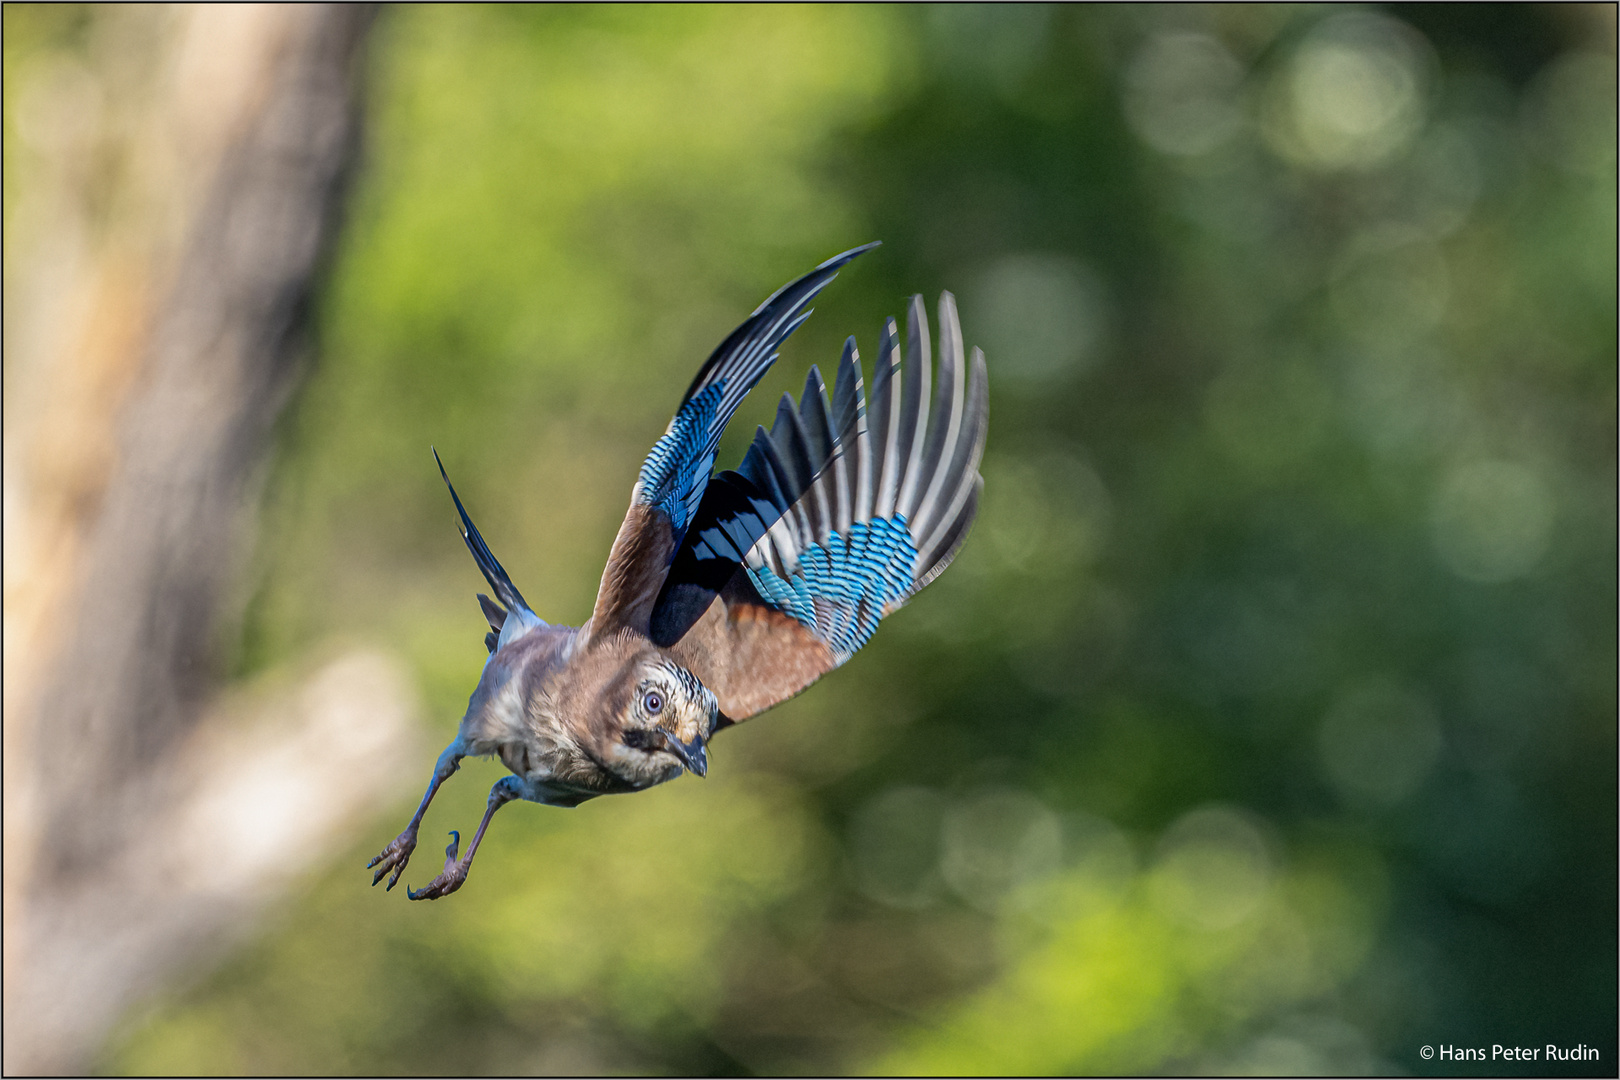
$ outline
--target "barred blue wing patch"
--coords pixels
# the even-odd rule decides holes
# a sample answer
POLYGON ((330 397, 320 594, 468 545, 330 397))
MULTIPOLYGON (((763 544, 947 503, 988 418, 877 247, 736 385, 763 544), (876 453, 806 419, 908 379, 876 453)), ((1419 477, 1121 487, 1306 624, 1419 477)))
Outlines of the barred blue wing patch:
POLYGON ((835 256, 772 295, 714 351, 696 375, 667 431, 655 444, 644 463, 633 496, 633 504, 656 506, 670 517, 678 543, 695 516, 709 481, 719 439, 741 401, 771 366, 783 341, 811 315, 810 303, 847 262, 876 246, 874 242, 835 256))
POLYGON ((742 720, 799 691, 861 649, 884 618, 940 574, 955 556, 974 518, 982 483, 978 473, 987 427, 988 386, 983 356, 976 348, 966 362, 953 298, 946 292, 940 303, 940 355, 935 379, 921 298, 913 298, 904 359, 893 319, 887 323, 868 399, 853 338, 847 343, 831 397, 814 367, 798 403, 784 396, 771 432, 759 431, 740 469, 712 481, 667 577, 651 619, 653 641, 670 649, 716 693, 727 716, 742 720))
POLYGON ((666 432, 655 444, 645 461, 639 475, 637 488, 645 502, 655 505, 669 516, 678 535, 686 529, 698 505, 694 493, 700 497, 713 466, 715 439, 709 437, 711 430, 723 430, 725 420, 716 423, 718 409, 726 384, 722 378, 682 404, 666 432))
POLYGON ((766 564, 762 555, 751 555, 744 570, 764 600, 798 620, 834 649, 841 662, 860 649, 871 637, 884 614, 905 600, 914 582, 911 571, 918 554, 903 517, 852 523, 847 535, 830 532, 824 544, 812 543, 798 554, 797 565, 784 577, 766 564))

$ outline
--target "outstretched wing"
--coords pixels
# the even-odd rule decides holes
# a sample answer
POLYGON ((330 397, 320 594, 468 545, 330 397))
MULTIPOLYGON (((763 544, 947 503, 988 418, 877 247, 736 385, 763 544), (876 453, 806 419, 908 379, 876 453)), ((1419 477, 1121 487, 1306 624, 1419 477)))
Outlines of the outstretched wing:
POLYGON ((486 543, 467 513, 447 474, 435 447, 433 454, 460 517, 460 532, 481 571, 497 596, 495 601, 480 593, 477 597, 491 629, 484 639, 491 655, 500 647, 536 628, 546 626, 530 608, 486 543))
POLYGON ((812 313, 808 305, 846 263, 878 244, 870 243, 838 255, 774 293, 715 350, 696 375, 664 435, 654 445, 644 463, 632 493, 631 506, 615 540, 602 579, 591 622, 593 636, 626 627, 645 633, 655 598, 663 584, 671 562, 696 513, 710 479, 718 441, 739 404, 776 359, 780 344, 812 313))
POLYGON ((651 637, 700 677, 733 722, 753 715, 800 691, 862 648, 881 620, 941 573, 957 552, 976 513, 982 481, 978 474, 987 428, 987 374, 978 348, 966 365, 954 298, 945 292, 939 308, 941 343, 937 385, 929 408, 930 354, 926 318, 920 296, 911 301, 905 361, 901 360, 894 320, 887 322, 868 404, 853 337, 846 346, 830 402, 818 371, 812 368, 799 404, 785 397, 769 436, 761 428, 740 470, 715 478, 676 557, 652 615, 651 637))

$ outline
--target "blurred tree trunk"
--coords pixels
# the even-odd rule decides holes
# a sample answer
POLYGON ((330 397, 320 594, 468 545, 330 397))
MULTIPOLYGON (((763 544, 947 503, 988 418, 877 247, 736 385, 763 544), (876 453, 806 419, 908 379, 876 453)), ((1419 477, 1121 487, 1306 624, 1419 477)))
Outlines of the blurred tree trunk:
MULTIPOLYGON (((192 821, 210 827, 233 791, 203 778, 248 764, 214 733, 222 649, 239 622, 237 590, 274 423, 306 367, 311 286, 331 244, 358 143, 360 56, 374 11, 363 5, 94 10, 86 58, 32 73, 17 106, 20 136, 38 153, 40 179, 15 199, 6 288, 5 1072, 80 1072, 128 1003, 237 920, 243 895, 199 905, 190 870, 164 857, 192 821), (194 805, 206 788, 212 810, 194 805)), ((201 884, 220 894, 262 886, 262 864, 250 861, 201 884)))

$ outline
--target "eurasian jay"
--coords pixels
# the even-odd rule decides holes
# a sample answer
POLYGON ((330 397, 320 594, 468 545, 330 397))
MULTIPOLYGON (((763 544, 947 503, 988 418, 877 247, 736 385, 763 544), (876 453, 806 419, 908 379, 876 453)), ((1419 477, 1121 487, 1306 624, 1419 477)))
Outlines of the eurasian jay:
POLYGON ((831 396, 813 366, 798 404, 785 394, 770 432, 760 428, 739 469, 711 475, 721 434, 742 400, 776 359, 779 346, 811 313, 808 303, 868 244, 832 258, 771 296, 719 346, 699 370, 672 421, 645 460, 605 568, 592 614, 579 628, 547 624, 534 613, 489 549, 439 464, 460 518, 461 533, 495 597, 478 596, 489 625, 488 657, 456 737, 440 756, 425 795, 406 829, 367 865, 394 887, 414 850, 421 821, 438 788, 468 755, 498 755, 511 773, 493 786, 482 822, 459 860, 459 833, 452 832, 444 871, 410 899, 440 898, 460 888, 495 811, 516 798, 566 808, 601 795, 643 790, 689 772, 707 774, 707 742, 717 731, 763 712, 847 661, 871 637, 879 622, 944 571, 966 537, 983 487, 978 471, 987 431, 987 374, 979 349, 966 361, 953 296, 944 292, 939 303, 939 368, 930 400, 931 348, 921 296, 911 300, 903 361, 894 319, 884 326, 870 397, 866 395, 854 337, 846 342, 831 396))

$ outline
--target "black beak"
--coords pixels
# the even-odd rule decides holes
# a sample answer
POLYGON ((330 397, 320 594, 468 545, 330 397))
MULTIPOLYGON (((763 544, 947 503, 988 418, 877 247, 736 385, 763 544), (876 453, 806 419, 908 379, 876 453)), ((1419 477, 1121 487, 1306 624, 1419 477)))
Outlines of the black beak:
POLYGON ((686 769, 702 778, 706 776, 707 766, 706 746, 701 739, 688 743, 683 742, 669 732, 661 730, 666 749, 677 757, 686 769))

